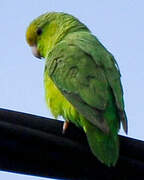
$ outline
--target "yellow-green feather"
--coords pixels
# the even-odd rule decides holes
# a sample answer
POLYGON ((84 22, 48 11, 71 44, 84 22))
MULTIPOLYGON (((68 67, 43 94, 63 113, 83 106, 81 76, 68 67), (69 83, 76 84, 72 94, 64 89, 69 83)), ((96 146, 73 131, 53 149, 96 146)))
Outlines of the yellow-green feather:
POLYGON ((45 72, 44 75, 44 79, 45 93, 45 97, 47 105, 54 117, 57 118, 58 116, 62 116, 66 119, 64 120, 69 120, 76 124, 74 125, 80 126, 80 120, 79 113, 77 111, 70 102, 66 99, 55 85, 49 76, 47 72, 45 72))

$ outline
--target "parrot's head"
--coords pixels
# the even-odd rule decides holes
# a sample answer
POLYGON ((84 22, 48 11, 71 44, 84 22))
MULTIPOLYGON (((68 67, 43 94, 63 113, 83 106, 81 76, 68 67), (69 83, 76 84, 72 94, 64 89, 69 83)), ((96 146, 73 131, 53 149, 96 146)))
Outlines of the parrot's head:
POLYGON ((82 30, 89 31, 87 27, 76 18, 71 15, 65 13, 59 12, 49 12, 51 13, 47 13, 40 16, 31 22, 31 23, 27 29, 26 33, 26 37, 27 43, 31 46, 34 56, 39 57, 37 58, 46 57, 47 53, 53 48, 55 44, 62 40, 68 33, 77 31, 82 30))

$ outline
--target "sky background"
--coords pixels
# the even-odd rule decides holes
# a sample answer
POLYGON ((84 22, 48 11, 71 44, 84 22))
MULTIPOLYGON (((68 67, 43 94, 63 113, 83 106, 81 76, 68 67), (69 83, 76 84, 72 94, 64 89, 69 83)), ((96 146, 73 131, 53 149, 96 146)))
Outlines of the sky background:
MULTIPOLYGON (((144 129, 143 131, 144 123, 143 119, 144 113, 143 107, 144 105, 144 82, 143 84, 144 76, 144 72, 143 68, 144 64, 144 44, 143 46, 144 38, 144 0, 123 0, 119 1, 113 0, 75 0, 71 1, 65 0, 29 0, 21 1, 15 0, 11 1, 7 0, 1 0, 0 5, 0 50, 1 54, 0 63, 0 107, 13 110, 39 115, 47 117, 52 117, 52 116, 45 106, 43 83, 43 78, 44 60, 39 60, 34 57, 33 56, 25 40, 25 36, 26 28, 33 19, 42 14, 48 11, 61 11, 72 14, 78 18, 89 27, 89 28, 98 38, 109 51, 115 56, 120 68, 122 76, 122 81, 124 92, 125 106, 128 119, 129 131, 128 136, 139 139, 144 140, 144 129)), ((28 180, 45 179, 43 178, 26 176, 3 172, 0 172, 0 179, 11 180, 28 180)), ((119 132, 123 135, 123 130, 119 132)))

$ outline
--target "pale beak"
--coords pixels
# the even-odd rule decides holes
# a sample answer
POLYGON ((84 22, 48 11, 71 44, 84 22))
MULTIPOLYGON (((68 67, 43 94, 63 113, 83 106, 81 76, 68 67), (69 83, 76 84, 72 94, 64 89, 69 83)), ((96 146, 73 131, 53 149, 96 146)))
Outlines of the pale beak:
POLYGON ((33 55, 38 58, 41 59, 41 56, 38 50, 36 45, 32 45, 34 46, 31 46, 32 52, 33 55))

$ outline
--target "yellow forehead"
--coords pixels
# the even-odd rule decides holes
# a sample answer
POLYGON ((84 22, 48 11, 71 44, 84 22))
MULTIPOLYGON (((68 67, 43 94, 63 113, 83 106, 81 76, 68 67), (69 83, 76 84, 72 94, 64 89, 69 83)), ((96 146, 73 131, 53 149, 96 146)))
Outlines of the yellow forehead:
POLYGON ((34 24, 30 24, 28 28, 26 33, 26 37, 27 43, 31 46, 35 45, 36 43, 37 35, 36 30, 37 32, 37 26, 34 24))

